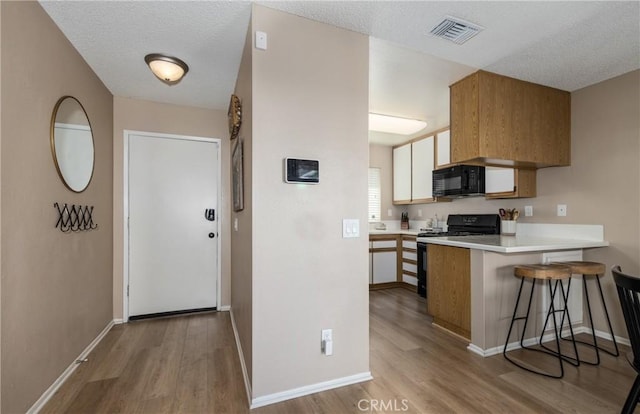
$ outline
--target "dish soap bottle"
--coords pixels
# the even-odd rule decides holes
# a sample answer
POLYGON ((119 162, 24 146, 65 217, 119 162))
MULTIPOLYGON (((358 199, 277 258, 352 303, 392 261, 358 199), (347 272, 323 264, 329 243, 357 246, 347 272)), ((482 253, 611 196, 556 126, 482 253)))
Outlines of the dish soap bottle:
POLYGON ((439 225, 438 218, 437 214, 434 214, 434 218, 432 220, 432 226, 431 226, 433 230, 439 229, 439 225))

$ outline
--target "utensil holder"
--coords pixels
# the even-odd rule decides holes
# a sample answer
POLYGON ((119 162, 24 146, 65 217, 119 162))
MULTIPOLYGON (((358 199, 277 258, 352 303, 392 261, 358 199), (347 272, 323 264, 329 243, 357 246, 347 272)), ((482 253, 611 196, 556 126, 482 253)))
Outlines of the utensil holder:
POLYGON ((516 234, 517 222, 516 220, 502 220, 501 223, 501 234, 507 236, 515 236, 516 234))

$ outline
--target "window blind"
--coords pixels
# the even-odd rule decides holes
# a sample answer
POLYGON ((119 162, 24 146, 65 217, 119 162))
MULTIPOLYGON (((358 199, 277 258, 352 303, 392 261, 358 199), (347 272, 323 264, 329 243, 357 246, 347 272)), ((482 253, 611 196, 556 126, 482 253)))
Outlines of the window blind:
POLYGON ((368 218, 369 222, 381 221, 381 193, 380 172, 380 168, 369 168, 368 173, 368 218))

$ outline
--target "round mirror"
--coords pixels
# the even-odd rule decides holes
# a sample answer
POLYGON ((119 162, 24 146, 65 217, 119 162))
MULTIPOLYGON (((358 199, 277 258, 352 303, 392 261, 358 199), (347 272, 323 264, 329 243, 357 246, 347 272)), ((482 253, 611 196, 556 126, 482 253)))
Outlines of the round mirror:
POLYGON ((81 192, 85 190, 92 178, 94 163, 94 145, 91 127, 84 108, 76 98, 69 96, 63 96, 56 104, 54 108, 51 125, 51 145, 54 162, 59 175, 66 187, 75 192, 81 192))

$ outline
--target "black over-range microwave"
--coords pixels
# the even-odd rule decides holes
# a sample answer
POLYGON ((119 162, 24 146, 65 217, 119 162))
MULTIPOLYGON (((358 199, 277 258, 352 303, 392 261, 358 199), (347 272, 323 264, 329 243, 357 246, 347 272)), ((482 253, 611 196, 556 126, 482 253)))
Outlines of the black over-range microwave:
POLYGON ((484 195, 485 191, 485 167, 472 165, 457 165, 455 166, 434 170, 432 175, 433 185, 433 197, 458 197, 477 196, 484 195))

